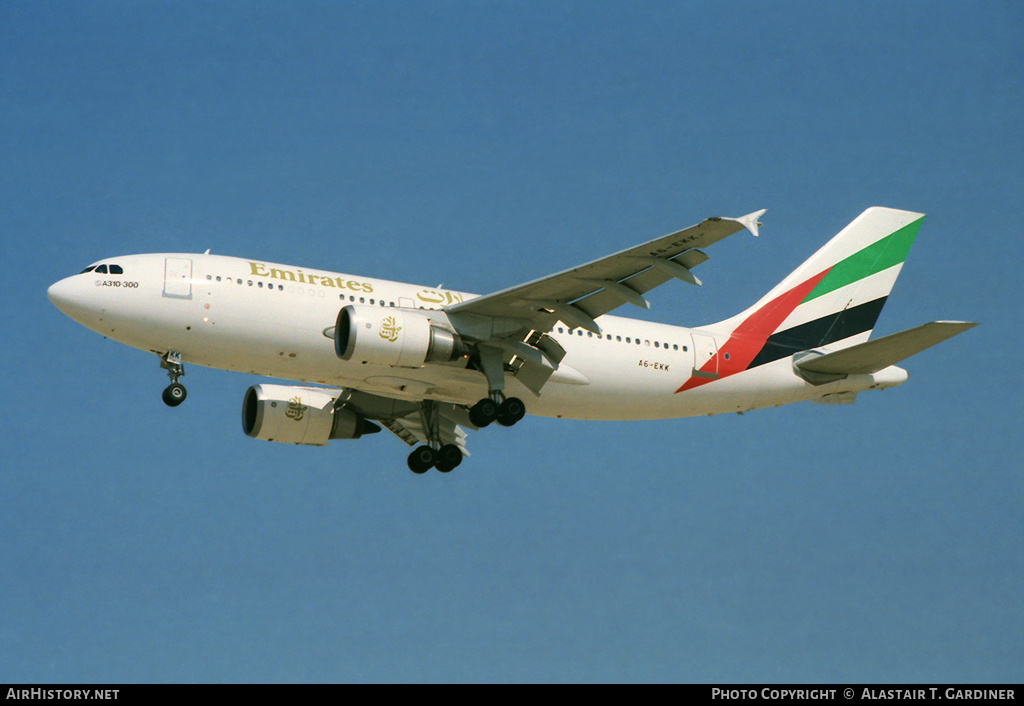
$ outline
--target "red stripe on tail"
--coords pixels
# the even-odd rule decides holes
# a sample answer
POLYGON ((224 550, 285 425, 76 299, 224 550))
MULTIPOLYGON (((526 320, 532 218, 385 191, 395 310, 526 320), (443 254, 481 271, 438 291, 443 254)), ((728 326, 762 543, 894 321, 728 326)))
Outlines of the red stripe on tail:
POLYGON ((734 329, 726 343, 700 368, 700 372, 711 373, 717 369, 718 378, 709 377, 691 376, 676 392, 682 392, 745 370, 761 350, 767 340, 825 276, 831 267, 775 298, 754 312, 734 329))

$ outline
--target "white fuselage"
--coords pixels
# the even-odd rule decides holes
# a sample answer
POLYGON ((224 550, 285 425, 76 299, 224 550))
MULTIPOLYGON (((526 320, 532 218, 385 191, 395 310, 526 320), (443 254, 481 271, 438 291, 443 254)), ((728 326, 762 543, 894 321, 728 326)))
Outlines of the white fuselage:
MULTIPOLYGON (((65 314, 100 334, 137 348, 158 353, 179 352, 182 361, 214 368, 339 387, 410 400, 430 399, 470 405, 488 393, 483 373, 467 368, 465 359, 415 368, 380 366, 338 358, 331 332, 341 307, 352 304, 411 309, 437 309, 475 297, 467 293, 210 254, 146 254, 102 260, 120 266, 123 274, 89 272, 67 278, 51 286, 49 296, 65 314)), ((715 327, 695 337, 691 329, 607 315, 599 318, 601 336, 559 324, 549 333, 567 352, 558 369, 537 397, 507 374, 507 392, 524 399, 529 414, 580 419, 654 419, 734 412, 900 384, 906 375, 896 367, 871 375, 856 375, 825 385, 811 385, 793 372, 791 359, 786 358, 682 392, 677 391, 714 352, 707 343, 715 327)))

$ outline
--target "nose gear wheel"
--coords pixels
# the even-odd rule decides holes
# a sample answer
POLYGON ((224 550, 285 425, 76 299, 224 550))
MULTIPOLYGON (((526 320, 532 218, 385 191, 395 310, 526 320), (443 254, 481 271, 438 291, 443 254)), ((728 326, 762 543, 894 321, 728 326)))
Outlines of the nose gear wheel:
POLYGON ((181 404, 187 398, 187 391, 184 385, 179 382, 179 378, 184 376, 185 372, 180 353, 173 351, 169 351, 161 355, 161 368, 166 369, 171 383, 164 391, 162 397, 165 404, 171 407, 175 407, 181 404))

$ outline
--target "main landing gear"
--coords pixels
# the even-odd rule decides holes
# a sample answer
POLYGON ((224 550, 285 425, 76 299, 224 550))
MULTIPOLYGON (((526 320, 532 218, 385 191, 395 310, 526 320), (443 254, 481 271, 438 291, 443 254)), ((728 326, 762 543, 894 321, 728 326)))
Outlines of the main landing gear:
MULTIPOLYGON (((421 408, 423 426, 429 443, 416 447, 409 456, 407 461, 409 469, 416 474, 423 474, 433 467, 442 473, 449 473, 463 461, 463 455, 457 444, 441 444, 438 410, 435 402, 425 401, 421 408)), ((502 426, 512 426, 525 416, 525 405, 519 398, 506 398, 499 392, 493 392, 491 396, 481 400, 469 409, 470 422, 480 429, 495 421, 502 426)))
POLYGON ((423 474, 431 468, 435 468, 442 473, 449 473, 462 462, 463 456, 458 446, 454 444, 447 444, 435 449, 428 445, 423 445, 416 448, 408 457, 408 465, 411 471, 417 474, 423 474))
POLYGON ((171 383, 163 392, 162 398, 165 404, 171 407, 175 407, 179 405, 186 399, 187 393, 186 387, 177 381, 185 374, 184 367, 181 361, 181 354, 173 351, 170 351, 161 355, 161 368, 166 369, 168 373, 171 383))
MULTIPOLYGON (((495 347, 482 345, 478 347, 477 363, 487 379, 489 390, 488 396, 480 400, 469 409, 469 421, 474 427, 483 428, 495 421, 502 426, 511 427, 525 416, 525 404, 518 398, 504 396, 504 381, 503 351, 495 347)), ((417 447, 408 458, 408 466, 414 473, 423 474, 432 467, 443 473, 448 473, 462 462, 461 449, 455 444, 443 444, 440 437, 439 412, 436 404, 426 400, 421 407, 422 422, 428 444, 417 447)))
MULTIPOLYGON (((449 473, 463 461, 463 454, 458 445, 453 443, 443 444, 441 439, 440 422, 440 413, 437 403, 427 400, 421 404, 421 420, 428 443, 417 447, 410 454, 407 461, 409 469, 416 474, 423 474, 433 467, 442 473, 449 473)), ((481 400, 469 409, 470 422, 480 429, 495 421, 504 426, 511 426, 525 416, 525 404, 517 398, 507 398, 499 391, 493 391, 490 397, 481 400)))
POLYGON ((525 405, 520 399, 513 397, 507 398, 499 391, 493 391, 490 397, 482 399, 470 408, 469 415, 471 423, 478 428, 483 428, 496 421, 500 425, 508 427, 512 426, 525 416, 525 405))
POLYGON ((487 380, 489 391, 488 397, 482 399, 470 408, 469 415, 471 423, 478 428, 484 428, 496 420, 501 426, 511 427, 525 416, 525 405, 519 398, 504 396, 505 376, 503 360, 504 353, 499 348, 481 344, 478 348, 478 363, 487 380))
POLYGON ((453 443, 443 444, 441 437, 441 412, 438 404, 434 401, 426 400, 421 403, 421 421, 428 443, 415 448, 409 456, 407 461, 409 469, 416 474, 423 474, 431 468, 435 468, 442 473, 449 473, 463 461, 463 455, 459 446, 453 443))

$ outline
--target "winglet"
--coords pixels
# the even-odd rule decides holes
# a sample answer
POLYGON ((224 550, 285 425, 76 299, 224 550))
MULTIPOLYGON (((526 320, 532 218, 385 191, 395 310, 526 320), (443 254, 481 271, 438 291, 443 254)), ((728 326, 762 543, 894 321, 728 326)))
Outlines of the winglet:
POLYGON ((726 220, 732 220, 739 223, 756 237, 759 235, 758 226, 763 225, 758 220, 766 211, 768 209, 762 209, 760 210, 735 219, 723 219, 726 220))

